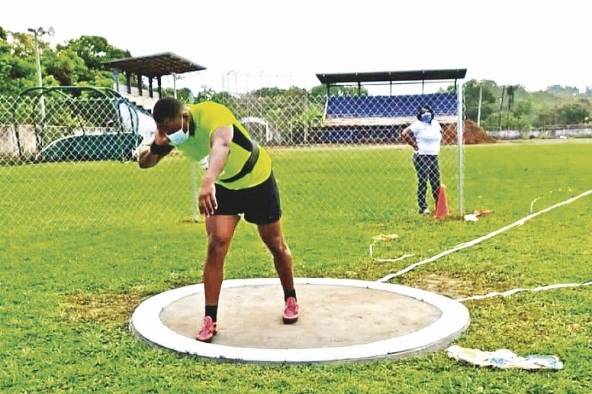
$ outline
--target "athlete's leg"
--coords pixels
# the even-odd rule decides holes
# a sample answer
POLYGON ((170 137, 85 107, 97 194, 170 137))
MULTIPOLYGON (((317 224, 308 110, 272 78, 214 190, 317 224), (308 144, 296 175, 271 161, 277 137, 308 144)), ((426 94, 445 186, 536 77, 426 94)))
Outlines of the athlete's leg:
POLYGON ((273 223, 258 225, 259 234, 261 238, 266 245, 273 256, 275 267, 281 282, 284 292, 290 291, 294 290, 293 269, 293 261, 291 253, 283 237, 281 223, 279 220, 273 223))
POLYGON ((218 305, 219 296, 223 278, 223 268, 224 260, 228 250, 237 224, 239 220, 239 216, 233 215, 215 215, 206 217, 206 229, 208 238, 207 253, 203 275, 205 291, 205 302, 206 306, 218 305))

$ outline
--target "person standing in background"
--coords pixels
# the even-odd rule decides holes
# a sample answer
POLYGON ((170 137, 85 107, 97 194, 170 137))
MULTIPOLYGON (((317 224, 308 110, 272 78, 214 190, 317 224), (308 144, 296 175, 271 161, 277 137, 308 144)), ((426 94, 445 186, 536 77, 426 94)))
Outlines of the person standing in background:
POLYGON ((428 105, 424 105, 419 108, 417 115, 417 119, 402 132, 402 137, 406 143, 413 147, 414 151, 413 158, 413 164, 416 171, 418 183, 417 188, 417 201, 420 214, 425 215, 431 214, 426 202, 427 181, 429 181, 431 188, 434 201, 437 201, 440 184, 439 155, 442 136, 442 130, 439 122, 435 119, 434 112, 428 105))

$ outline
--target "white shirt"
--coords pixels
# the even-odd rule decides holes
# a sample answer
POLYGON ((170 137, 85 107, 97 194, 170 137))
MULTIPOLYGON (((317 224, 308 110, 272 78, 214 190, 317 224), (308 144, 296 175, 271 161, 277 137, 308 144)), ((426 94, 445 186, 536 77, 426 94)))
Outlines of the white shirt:
POLYGON ((442 137, 440 123, 436 120, 432 120, 431 125, 418 120, 415 120, 409 127, 414 134, 418 148, 418 154, 429 155, 438 155, 440 151, 440 145, 442 137))

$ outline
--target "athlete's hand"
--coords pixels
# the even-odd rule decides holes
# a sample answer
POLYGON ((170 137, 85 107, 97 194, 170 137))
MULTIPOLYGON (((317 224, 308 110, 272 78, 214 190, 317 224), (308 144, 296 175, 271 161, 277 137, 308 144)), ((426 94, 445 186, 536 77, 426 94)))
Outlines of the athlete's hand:
POLYGON ((169 139, 167 138, 165 133, 157 130, 154 135, 154 142, 158 145, 168 145, 169 143, 169 139))
POLYGON ((215 195, 215 187, 214 180, 210 179, 206 177, 202 182, 199 190, 198 199, 199 212, 208 216, 212 216, 218 207, 217 201, 215 195))

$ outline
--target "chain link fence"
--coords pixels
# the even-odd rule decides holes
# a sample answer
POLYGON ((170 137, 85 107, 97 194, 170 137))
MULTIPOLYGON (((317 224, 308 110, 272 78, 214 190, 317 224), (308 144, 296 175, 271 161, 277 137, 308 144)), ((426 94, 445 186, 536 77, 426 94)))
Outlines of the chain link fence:
MULTIPOLYGON (((42 228, 70 229, 84 223, 123 225, 130 223, 178 222, 196 220, 195 197, 200 174, 197 166, 175 152, 153 169, 139 170, 133 151, 153 127, 150 116, 120 96, 57 90, 51 94, 28 94, 12 97, 0 95, 0 177, 2 181, 1 220, 8 229, 23 226, 42 228)), ((339 96, 331 97, 306 95, 263 97, 249 95, 227 96, 219 101, 228 106, 257 140, 270 151, 282 198, 283 208, 292 221, 304 220, 311 216, 323 218, 348 217, 353 221, 388 221, 403 215, 417 214, 417 174, 412 161, 413 151, 403 140, 401 133, 415 119, 418 107, 428 104, 433 108, 442 127, 442 146, 438 157, 441 180, 447 187, 449 203, 457 215, 461 196, 460 184, 462 149, 456 130, 459 106, 456 94, 439 93, 426 95, 388 96, 339 96)), ((433 208, 433 201, 428 190, 427 202, 433 208)))

